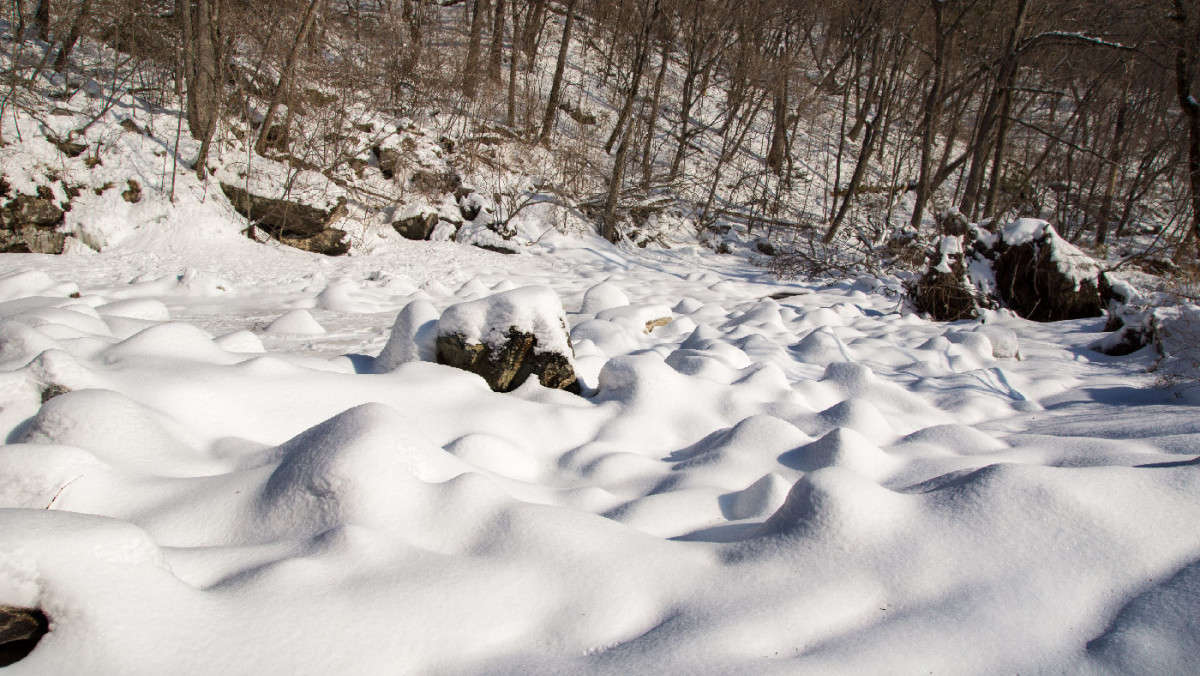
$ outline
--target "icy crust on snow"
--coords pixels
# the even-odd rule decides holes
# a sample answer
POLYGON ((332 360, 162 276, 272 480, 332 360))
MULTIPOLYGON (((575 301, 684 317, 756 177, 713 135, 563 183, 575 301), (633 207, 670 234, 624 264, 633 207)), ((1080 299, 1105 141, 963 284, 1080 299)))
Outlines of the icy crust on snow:
POLYGON ((421 243, 337 261, 248 244, 234 232, 182 258, 168 242, 141 242, 136 257, 110 252, 84 257, 10 256, 0 282, 0 598, 0 603, 43 607, 53 629, 13 673, 165 673, 185 664, 196 673, 926 673, 1191 671, 1196 645, 1200 415, 1152 385, 1150 353, 1115 360, 1085 349, 1099 335, 1094 320, 1040 324, 989 311, 982 322, 932 323, 912 315, 871 281, 786 284, 726 256, 621 250, 599 240, 556 239, 553 256, 533 248, 517 269, 495 270, 495 255, 455 245, 421 243), (568 320, 586 399, 536 386, 498 395, 472 375, 428 361, 439 315, 483 333, 489 314, 546 332, 568 320))
POLYGON ((437 336, 460 336, 466 344, 484 344, 492 348, 499 348, 508 342, 510 330, 533 335, 536 340, 534 351, 538 353, 552 353, 564 356, 569 362, 573 362, 573 352, 569 341, 566 319, 561 300, 551 288, 543 286, 528 286, 500 293, 477 300, 450 305, 437 321, 437 336))

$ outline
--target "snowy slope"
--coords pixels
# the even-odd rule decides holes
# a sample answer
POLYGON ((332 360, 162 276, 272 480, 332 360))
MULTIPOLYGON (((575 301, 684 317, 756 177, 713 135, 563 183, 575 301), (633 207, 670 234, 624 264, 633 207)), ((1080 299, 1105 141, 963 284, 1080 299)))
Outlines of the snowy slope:
POLYGON ((144 233, 98 255, 4 255, 0 284, 0 542, 0 604, 37 605, 52 618, 52 631, 12 673, 501 673, 830 673, 1187 672, 1196 655, 1200 552, 1200 414, 1150 386, 1149 353, 1116 359, 1087 350, 1104 320, 1036 324, 997 315, 987 324, 934 324, 904 312, 893 290, 874 282, 783 285, 737 258, 687 249, 630 252, 597 240, 549 234, 525 255, 504 256, 448 243, 399 243, 376 254, 335 259, 256 244, 218 227, 188 240, 177 227, 168 238, 144 233), (564 301, 585 398, 528 384, 511 394, 492 393, 478 376, 420 360, 374 364, 400 309, 417 299, 437 309, 526 285, 549 285, 564 301), (671 318, 647 333, 647 319, 671 318))

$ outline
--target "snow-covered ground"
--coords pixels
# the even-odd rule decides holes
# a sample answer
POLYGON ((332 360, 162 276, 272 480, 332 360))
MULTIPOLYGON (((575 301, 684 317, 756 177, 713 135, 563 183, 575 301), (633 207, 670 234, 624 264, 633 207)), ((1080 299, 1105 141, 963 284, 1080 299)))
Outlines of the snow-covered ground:
POLYGON ((1153 385, 1148 351, 1117 359, 1090 352, 1104 319, 1040 324, 993 314, 987 323, 934 324, 906 312, 889 283, 783 284, 740 259, 691 248, 636 252, 550 233, 523 255, 505 256, 451 243, 398 241, 370 255, 333 259, 247 241, 232 227, 184 223, 139 231, 102 254, 0 256, 0 476, 0 603, 42 607, 53 629, 12 673, 870 673, 1189 672, 1200 649, 1200 414, 1153 385), (496 394, 476 375, 418 360, 389 371, 374 364, 399 311, 412 301, 447 306, 525 285, 551 286, 567 311, 584 397, 543 388, 532 379, 512 394, 496 394))

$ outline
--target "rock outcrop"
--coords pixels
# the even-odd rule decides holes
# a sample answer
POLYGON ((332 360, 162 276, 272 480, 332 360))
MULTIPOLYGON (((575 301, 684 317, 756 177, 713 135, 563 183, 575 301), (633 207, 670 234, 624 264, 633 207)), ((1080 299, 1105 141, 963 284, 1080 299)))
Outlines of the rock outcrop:
POLYGON ((1099 289, 1100 267, 1094 260, 1065 240, 1047 222, 1031 219, 1021 219, 1003 228, 995 249, 998 254, 994 263, 996 285, 1005 306, 1027 319, 1046 322, 1101 316, 1103 312, 1099 289))
POLYGON ((41 188, 36 196, 19 194, 6 200, 1 196, 0 215, 0 253, 32 253, 61 254, 64 247, 65 235, 56 229, 63 223, 65 212, 53 201, 53 194, 48 188, 41 188))
POLYGON ((221 188, 238 212, 272 236, 284 243, 305 250, 335 256, 347 253, 350 245, 345 241, 345 231, 330 227, 331 223, 342 217, 346 211, 343 203, 330 210, 324 210, 295 201, 260 196, 252 194, 239 187, 222 183, 221 188))
POLYGON ((544 287, 523 287, 477 300, 450 306, 437 323, 436 354, 437 362, 473 372, 481 376, 495 392, 509 392, 520 386, 531 376, 536 376, 544 387, 579 393, 579 387, 574 370, 574 355, 561 302, 553 291, 544 287))
POLYGON ((49 631, 49 622, 45 614, 40 609, 0 605, 0 667, 5 667, 23 659, 33 650, 41 639, 49 631))

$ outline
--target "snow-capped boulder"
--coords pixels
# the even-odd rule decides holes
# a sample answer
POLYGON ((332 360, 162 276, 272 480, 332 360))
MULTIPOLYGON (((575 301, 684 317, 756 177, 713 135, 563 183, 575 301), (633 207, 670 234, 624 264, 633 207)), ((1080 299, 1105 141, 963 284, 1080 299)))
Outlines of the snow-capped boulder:
POLYGON ((401 213, 397 219, 391 224, 397 233, 410 240, 429 240, 432 233, 439 222, 438 211, 427 206, 422 208, 412 208, 401 213))
POLYGON ((546 287, 534 286, 515 289, 447 308, 437 323, 436 354, 438 362, 473 372, 483 377, 494 391, 507 392, 519 387, 531 375, 536 375, 544 387, 579 392, 574 369, 574 355, 561 301, 554 291, 546 287))
POLYGON ((26 657, 48 631, 49 625, 46 615, 40 609, 4 605, 0 605, 0 667, 8 666, 26 657))
POLYGON ((1048 222, 1035 219, 1019 219, 1001 229, 994 266, 997 287, 1006 306, 1024 318, 1039 321, 1055 321, 1100 316, 1103 310, 1099 290, 1100 267, 1092 258, 1059 236, 1048 222))

